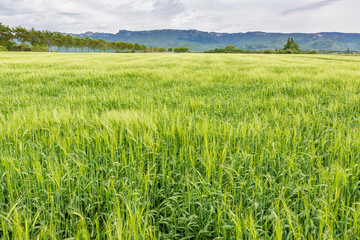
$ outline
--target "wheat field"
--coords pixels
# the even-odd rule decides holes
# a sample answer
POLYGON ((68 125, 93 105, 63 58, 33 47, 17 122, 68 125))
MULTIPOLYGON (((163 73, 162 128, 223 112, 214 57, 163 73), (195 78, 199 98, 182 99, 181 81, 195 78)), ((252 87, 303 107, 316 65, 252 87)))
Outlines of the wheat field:
POLYGON ((4 53, 0 52, 0 239, 238 239, 358 239, 360 235, 360 61, 359 56, 329 55, 122 54, 4 53))

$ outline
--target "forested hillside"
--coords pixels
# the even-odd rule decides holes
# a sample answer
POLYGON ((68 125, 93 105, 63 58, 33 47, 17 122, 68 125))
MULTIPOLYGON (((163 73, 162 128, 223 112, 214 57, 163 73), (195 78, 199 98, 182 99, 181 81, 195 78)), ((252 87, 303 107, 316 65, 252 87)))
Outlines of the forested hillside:
POLYGON ((360 33, 339 33, 335 32, 323 33, 291 33, 287 34, 279 33, 254 32, 240 33, 227 33, 205 32, 194 30, 163 30, 141 31, 134 31, 120 30, 117 34, 105 33, 98 33, 88 32, 81 34, 77 34, 77 36, 84 37, 88 37, 97 39, 101 38, 110 41, 122 41, 166 48, 170 47, 187 46, 192 52, 200 52, 211 49, 219 48, 223 48, 227 45, 235 45, 237 48, 253 50, 270 49, 282 48, 289 37, 294 38, 300 45, 301 49, 305 50, 323 50, 344 51, 348 49, 355 51, 360 49, 360 33))

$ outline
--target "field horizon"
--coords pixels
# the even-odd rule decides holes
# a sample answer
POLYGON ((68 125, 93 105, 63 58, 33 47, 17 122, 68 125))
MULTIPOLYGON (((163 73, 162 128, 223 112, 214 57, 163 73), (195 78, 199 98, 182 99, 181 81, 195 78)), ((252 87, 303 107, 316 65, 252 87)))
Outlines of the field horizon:
POLYGON ((40 53, 0 52, 0 193, 0 239, 357 239, 360 235, 360 60, 358 56, 334 55, 320 55, 206 54, 201 53, 185 54, 40 53))

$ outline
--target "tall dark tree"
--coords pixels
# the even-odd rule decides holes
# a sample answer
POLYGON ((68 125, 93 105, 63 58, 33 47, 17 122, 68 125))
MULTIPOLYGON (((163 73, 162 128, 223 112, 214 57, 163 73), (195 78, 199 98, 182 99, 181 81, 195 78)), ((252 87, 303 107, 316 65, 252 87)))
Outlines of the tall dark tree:
POLYGON ((100 51, 101 54, 102 49, 105 53, 106 46, 105 44, 106 44, 105 40, 101 39, 98 39, 97 42, 97 47, 100 51))
POLYGON ((285 52, 292 53, 301 53, 301 50, 299 44, 294 41, 294 39, 289 37, 286 44, 285 44, 283 49, 285 52))
POLYGON ((127 47, 127 43, 126 43, 122 41, 120 42, 118 42, 119 49, 121 50, 125 50, 127 47))
POLYGON ((113 42, 107 41, 105 41, 104 44, 104 52, 109 51, 107 52, 111 52, 113 44, 113 42))
POLYGON ((54 45, 55 45, 55 38, 54 40, 55 34, 49 31, 43 31, 42 33, 44 41, 47 46, 48 50, 48 52, 50 52, 50 48, 54 45))
POLYGON ((83 50, 83 38, 77 37, 76 36, 73 40, 73 45, 75 49, 75 53, 76 53, 78 48, 82 48, 83 50))
POLYGON ((33 28, 29 31, 29 41, 31 44, 33 48, 39 48, 41 46, 46 45, 44 36, 41 31, 38 31, 33 28))
POLYGON ((112 42, 109 43, 109 46, 111 50, 113 53, 116 52, 117 48, 117 43, 112 41, 112 42))
POLYGON ((69 48, 73 47, 74 45, 74 40, 72 36, 68 34, 68 35, 63 36, 63 41, 65 49, 66 47, 66 52, 68 52, 69 48))
POLYGON ((89 54, 90 52, 90 51, 92 39, 88 38, 90 37, 85 37, 87 38, 84 38, 84 47, 86 47, 88 51, 89 54))
POLYGON ((30 42, 30 34, 28 30, 27 29, 20 26, 19 26, 15 28, 14 27, 13 31, 15 35, 15 37, 19 42, 20 40, 21 46, 20 44, 22 52, 24 50, 24 46, 26 42, 30 42))
POLYGON ((7 43, 13 39, 14 37, 13 33, 12 32, 11 28, 8 28, 10 27, 3 25, 1 22, 0 24, 0 44, 1 44, 6 48, 7 43))
POLYGON ((89 39, 89 43, 90 49, 92 49, 94 53, 96 50, 98 45, 98 41, 94 39, 89 39))
POLYGON ((58 50, 58 52, 60 52, 60 48, 64 46, 64 38, 62 34, 60 33, 54 33, 53 38, 53 42, 54 46, 57 46, 58 50))
POLYGON ((86 40, 84 38, 80 38, 80 43, 79 48, 81 48, 83 54, 84 50, 85 46, 86 48, 86 40))

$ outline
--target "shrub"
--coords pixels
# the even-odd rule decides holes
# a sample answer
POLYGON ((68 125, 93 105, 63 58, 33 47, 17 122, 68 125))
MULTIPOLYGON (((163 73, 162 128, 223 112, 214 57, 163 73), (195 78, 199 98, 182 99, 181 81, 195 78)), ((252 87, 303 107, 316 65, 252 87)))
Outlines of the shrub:
POLYGON ((266 50, 264 50, 263 53, 266 54, 273 54, 276 52, 274 50, 268 49, 266 50))
POLYGON ((319 52, 316 50, 312 50, 307 52, 309 54, 317 54, 319 52))

